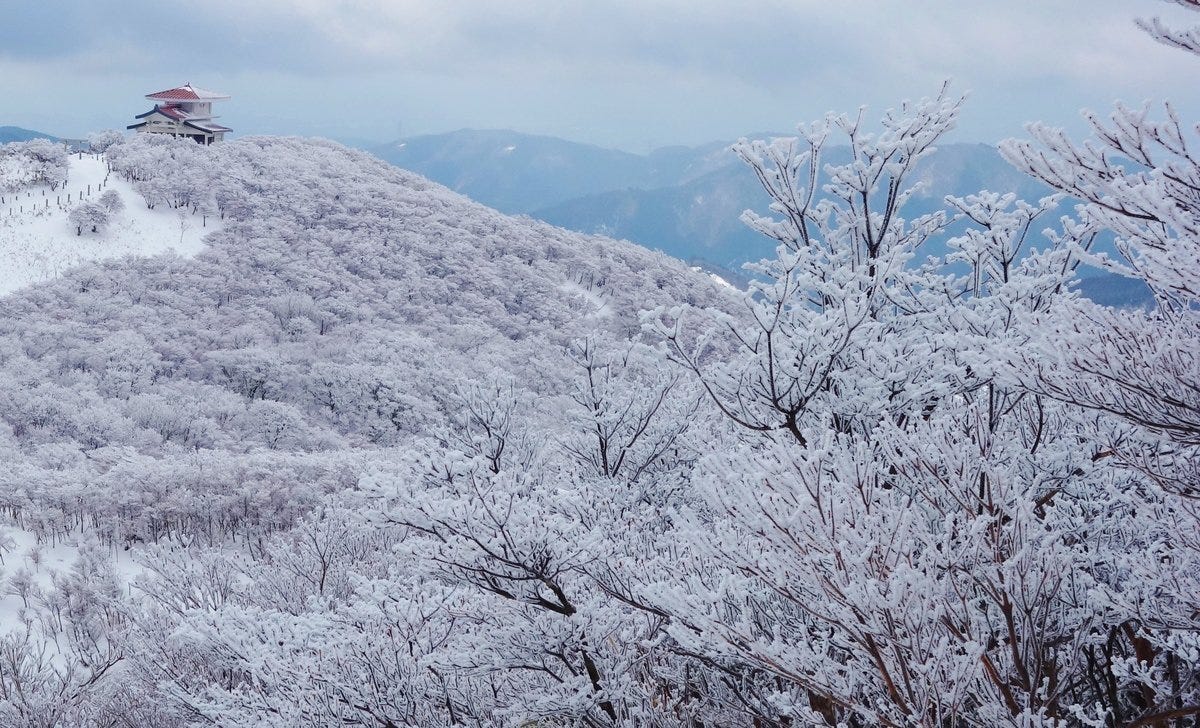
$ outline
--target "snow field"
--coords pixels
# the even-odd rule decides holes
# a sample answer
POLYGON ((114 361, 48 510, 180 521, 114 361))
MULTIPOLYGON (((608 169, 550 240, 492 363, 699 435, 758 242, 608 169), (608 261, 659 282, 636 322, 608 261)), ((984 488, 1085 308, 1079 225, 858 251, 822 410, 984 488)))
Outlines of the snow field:
POLYGON ((204 248, 204 235, 218 228, 220 222, 209 216, 206 226, 200 216, 160 205, 154 210, 147 209, 142 197, 130 183, 110 174, 103 155, 71 154, 68 182, 57 191, 38 185, 3 194, 4 202, 0 206, 0 296, 37 282, 57 277, 71 268, 93 261, 132 255, 152 255, 171 252, 186 256, 194 255, 204 248), (86 230, 79 236, 68 218, 71 209, 83 202, 98 202, 101 194, 109 190, 117 191, 125 207, 114 213, 108 226, 96 233, 86 230))
POLYGON ((0 637, 9 637, 23 628, 28 629, 49 649, 47 655, 56 666, 61 662, 64 645, 59 642, 66 637, 48 617, 67 607, 74 589, 70 575, 78 568, 91 577, 100 576, 94 569, 98 562, 111 568, 122 597, 130 597, 132 582, 145 570, 135 559, 134 551, 120 548, 119 544, 104 546, 98 539, 76 534, 51 541, 41 539, 31 530, 10 522, 0 527, 0 637))

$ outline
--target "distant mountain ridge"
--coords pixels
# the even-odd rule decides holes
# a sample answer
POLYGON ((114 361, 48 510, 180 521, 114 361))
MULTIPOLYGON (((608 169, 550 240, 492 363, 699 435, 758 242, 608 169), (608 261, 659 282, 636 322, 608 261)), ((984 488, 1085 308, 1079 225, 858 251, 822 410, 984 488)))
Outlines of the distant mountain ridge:
POLYGON ((25 141, 39 138, 53 140, 58 140, 59 138, 52 135, 15 126, 0 126, 0 144, 25 141))
MULTIPOLYGON (((672 146, 639 155, 555 138, 495 130, 464 130, 412 138, 374 149, 376 155, 392 163, 418 173, 505 213, 525 214, 568 229, 628 239, 684 259, 733 269, 772 253, 773 246, 739 222, 744 209, 765 210, 768 201, 754 177, 730 150, 731 141, 719 141, 695 147, 672 146)), ((910 202, 910 212, 918 214, 937 208, 946 194, 965 195, 987 188, 1011 190, 1030 200, 1044 195, 1048 190, 1009 166, 994 147, 983 144, 950 144, 923 163, 917 175, 926 183, 927 194, 910 202)), ((847 149, 834 147, 825 151, 824 161, 836 163, 845 160, 847 149)), ((780 135, 765 133, 750 136, 761 138, 780 135)))
MULTIPOLYGON (((511 214, 525 214, 566 229, 629 240, 699 265, 733 281, 745 277, 738 273, 743 264, 773 255, 773 243, 747 228, 739 219, 746 208, 765 212, 769 202, 752 174, 729 149, 731 141, 718 141, 694 147, 669 146, 641 155, 556 138, 502 130, 466 130, 414 137, 371 149, 377 157, 427 177, 484 204, 511 214)), ((985 189, 1016 193, 1021 199, 1038 200, 1050 190, 1010 166, 992 144, 943 144, 919 169, 916 177, 925 184, 925 192, 908 202, 909 216, 940 209, 945 195, 966 196, 985 189)), ((1115 277, 1111 288, 1105 281, 1109 274, 1092 274, 1086 289, 1088 295, 1140 306, 1146 302, 1145 292, 1115 277)), ((824 159, 835 164, 846 159, 846 148, 827 148, 824 159)), ((769 132, 746 135, 752 139, 787 135, 769 132)), ((944 249, 930 248, 927 254, 940 254, 944 249)))
POLYGON ((502 130, 465 130, 414 137, 370 149, 377 156, 397 166, 414 171, 493 208, 512 214, 528 213, 575 198, 626 188, 648 189, 679 184, 723 165, 724 142, 695 148, 667 147, 642 155, 557 138, 502 130))
MULTIPOLYGON (((726 152, 727 163, 709 172, 675 186, 643 191, 636 189, 578 198, 533 211, 533 216, 563 227, 638 241, 684 259, 701 260, 724 267, 736 267, 774 254, 774 242, 752 231, 739 219, 745 209, 766 212, 769 201, 754 175, 730 152, 726 152)), ((946 194, 965 195, 987 188, 1016 192, 1023 199, 1038 199, 1049 192, 1043 185, 1013 170, 993 146, 982 144, 952 144, 943 146, 917 168, 917 179, 924 183, 924 192, 911 199, 905 210, 910 217, 942 209, 946 194)), ((824 151, 823 162, 845 163, 848 152, 844 147, 824 151)), ((942 254, 945 248, 929 248, 927 254, 942 254)))

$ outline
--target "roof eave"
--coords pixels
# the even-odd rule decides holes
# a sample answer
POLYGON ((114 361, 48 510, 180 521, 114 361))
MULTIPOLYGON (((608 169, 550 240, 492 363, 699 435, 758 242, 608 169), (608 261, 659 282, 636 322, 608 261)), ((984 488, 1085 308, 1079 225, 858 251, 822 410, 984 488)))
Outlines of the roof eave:
POLYGON ((149 111, 142 114, 136 115, 135 118, 144 118, 153 114, 157 112, 161 114, 161 108, 156 104, 155 107, 149 111))

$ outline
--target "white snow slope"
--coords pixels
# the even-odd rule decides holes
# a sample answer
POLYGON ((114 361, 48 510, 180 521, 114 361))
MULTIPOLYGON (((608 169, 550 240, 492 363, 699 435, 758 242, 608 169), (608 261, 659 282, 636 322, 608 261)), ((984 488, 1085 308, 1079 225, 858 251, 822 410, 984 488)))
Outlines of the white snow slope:
POLYGON ((142 197, 131 184, 114 175, 108 175, 103 155, 72 154, 67 184, 55 192, 43 186, 28 187, 14 193, 5 193, 0 209, 0 296, 32 283, 57 277, 68 269, 84 262, 130 255, 152 255, 172 251, 185 256, 194 255, 204 247, 203 236, 217 228, 219 222, 210 217, 205 226, 200 216, 161 205, 154 210, 147 209, 142 197), (96 234, 87 229, 79 236, 68 218, 70 211, 80 200, 98 202, 101 194, 110 189, 118 192, 125 208, 114 214, 109 225, 96 234))

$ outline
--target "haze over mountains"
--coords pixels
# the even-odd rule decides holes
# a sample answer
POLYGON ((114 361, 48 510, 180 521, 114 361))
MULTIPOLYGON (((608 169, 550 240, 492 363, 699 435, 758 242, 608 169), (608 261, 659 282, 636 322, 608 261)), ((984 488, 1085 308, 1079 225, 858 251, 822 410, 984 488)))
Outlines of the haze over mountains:
MULTIPOLYGON (((745 209, 764 211, 768 201, 755 177, 729 149, 731 141, 716 141, 696 147, 669 146, 641 155, 545 136, 529 135, 511 130, 466 130, 413 137, 370 149, 374 154, 391 163, 416 172, 502 212, 527 215, 572 230, 626 239, 705 267, 731 280, 742 279, 741 265, 773 255, 774 243, 744 226, 739 217, 745 209)), ((1036 201, 1050 192, 1045 186, 1013 169, 991 144, 941 144, 937 153, 923 163, 918 175, 926 185, 923 195, 911 201, 905 210, 910 217, 940 209, 945 195, 966 196, 985 189, 1016 193, 1020 199, 1036 201)), ((1144 286, 1088 268, 1082 288, 1089 297, 1110 305, 1140 305, 1148 299, 1144 286)), ((823 152, 826 163, 844 163, 847 149, 833 146, 823 152)), ((756 133, 748 137, 789 136, 784 133, 756 133)), ((946 252, 943 246, 925 251, 932 256, 946 252)))
POLYGON ((680 184, 733 162, 724 141, 697 147, 665 147, 642 155, 546 136, 525 134, 508 130, 479 130, 465 129, 448 133, 413 137, 371 149, 376 155, 396 165, 416 171, 482 203, 508 213, 532 213, 549 206, 621 188, 652 189, 680 184))
MULTIPOLYGON (((696 147, 665 147, 640 155, 547 137, 508 131, 463 130, 444 134, 415 137, 371 150, 380 158, 427 177, 504 213, 529 215, 568 229, 632 240, 683 259, 734 269, 773 253, 773 245, 738 220, 743 209, 763 209, 768 201, 754 176, 729 149, 731 141, 719 141, 696 147)), ((1012 169, 992 146, 981 144, 948 144, 924 164, 920 175, 926 182, 927 194, 911 203, 911 214, 925 213, 939 206, 945 194, 966 195, 985 189, 1014 191, 1022 198, 1035 200, 1048 193, 1045 187, 1012 169)), ((823 157, 829 163, 843 163, 846 149, 828 148, 823 157)), ((758 139, 782 134, 754 134, 758 139)))

